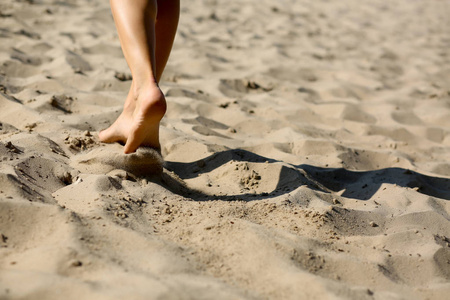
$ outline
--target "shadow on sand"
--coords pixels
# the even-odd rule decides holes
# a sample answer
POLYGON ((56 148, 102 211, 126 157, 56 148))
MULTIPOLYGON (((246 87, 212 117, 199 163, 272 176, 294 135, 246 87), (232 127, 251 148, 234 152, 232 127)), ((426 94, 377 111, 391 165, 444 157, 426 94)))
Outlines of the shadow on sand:
POLYGON ((366 171, 353 171, 342 168, 323 168, 305 164, 293 165, 269 158, 241 149, 234 149, 216 153, 202 160, 186 163, 166 161, 167 170, 172 171, 182 180, 196 177, 201 174, 208 173, 231 161, 236 162, 263 163, 282 165, 277 182, 277 186, 272 192, 256 194, 249 193, 230 195, 209 195, 193 190, 179 182, 170 176, 163 176, 164 185, 173 192, 184 196, 188 196, 196 201, 223 200, 227 201, 239 199, 245 201, 270 198, 286 194, 304 185, 314 190, 329 193, 338 193, 344 197, 360 200, 368 200, 379 190, 382 184, 386 183, 414 189, 419 193, 441 199, 450 200, 450 178, 430 176, 406 169, 398 168, 388 168, 366 171))

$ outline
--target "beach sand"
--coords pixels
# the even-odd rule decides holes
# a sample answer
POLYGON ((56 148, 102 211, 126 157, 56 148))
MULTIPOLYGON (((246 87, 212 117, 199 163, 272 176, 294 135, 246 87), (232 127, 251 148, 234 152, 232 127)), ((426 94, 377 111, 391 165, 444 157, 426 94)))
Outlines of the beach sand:
POLYGON ((180 24, 174 48, 161 84, 168 101, 168 111, 161 124, 162 157, 152 149, 140 149, 135 155, 122 155, 122 145, 98 143, 98 131, 109 126, 118 117, 132 79, 122 53, 107 1, 91 0, 4 0, 0 5, 0 299, 448 299, 450 288, 450 2, 434 0, 362 1, 183 0, 180 24))

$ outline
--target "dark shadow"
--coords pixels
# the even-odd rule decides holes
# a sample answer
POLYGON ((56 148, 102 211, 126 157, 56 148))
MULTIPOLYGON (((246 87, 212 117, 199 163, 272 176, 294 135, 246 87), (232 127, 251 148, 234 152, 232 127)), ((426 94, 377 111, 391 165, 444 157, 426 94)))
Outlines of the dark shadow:
POLYGON ((419 193, 426 195, 443 199, 450 200, 450 178, 428 176, 411 170, 400 168, 388 168, 366 171, 353 171, 342 168, 323 168, 305 164, 299 165, 292 165, 284 162, 269 158, 241 149, 234 149, 216 153, 206 158, 197 161, 186 163, 166 161, 166 169, 174 172, 181 180, 177 180, 173 177, 167 175, 162 177, 163 184, 170 190, 175 193, 186 196, 198 201, 219 200, 237 200, 250 201, 258 199, 270 198, 286 194, 304 185, 314 190, 329 193, 340 192, 343 197, 361 200, 368 200, 379 190, 382 184, 386 183, 414 189, 419 193), (231 161, 237 162, 264 163, 282 165, 279 174, 277 186, 273 191, 259 194, 248 193, 229 195, 209 195, 191 189, 183 184, 182 180, 196 177, 200 174, 208 173, 231 161))
MULTIPOLYGON (((11 95, 8 94, 0 91, 0 95, 7 99, 11 101, 19 104, 23 104, 24 103, 20 100, 11 95)), ((1 85, 0 85, 1 88, 3 86, 1 85)))
POLYGON ((411 188, 422 194, 447 200, 450 200, 450 179, 448 178, 430 176, 406 169, 400 168, 388 168, 366 171, 353 171, 342 168, 324 168, 307 165, 301 165, 297 166, 306 172, 316 181, 320 183, 328 189, 335 192, 345 190, 341 196, 363 200, 370 199, 380 188, 383 183, 395 184, 401 187, 411 188))

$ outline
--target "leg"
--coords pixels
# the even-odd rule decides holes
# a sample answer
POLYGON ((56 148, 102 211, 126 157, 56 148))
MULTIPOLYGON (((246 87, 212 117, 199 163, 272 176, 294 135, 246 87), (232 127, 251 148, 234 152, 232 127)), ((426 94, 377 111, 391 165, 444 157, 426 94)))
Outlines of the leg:
POLYGON ((157 2, 153 0, 111 0, 111 7, 125 58, 131 70, 133 81, 121 115, 111 127, 99 133, 100 140, 104 142, 125 142, 124 153, 132 153, 140 146, 160 147, 159 140, 159 123, 166 110, 166 102, 163 94, 159 88, 157 83, 162 73, 170 53, 178 22, 179 6, 179 0, 160 0, 157 18, 157 2))
POLYGON ((158 12, 155 26, 156 40, 156 47, 155 51, 156 63, 156 78, 159 83, 170 54, 178 25, 180 6, 180 0, 157 0, 157 6, 158 12))

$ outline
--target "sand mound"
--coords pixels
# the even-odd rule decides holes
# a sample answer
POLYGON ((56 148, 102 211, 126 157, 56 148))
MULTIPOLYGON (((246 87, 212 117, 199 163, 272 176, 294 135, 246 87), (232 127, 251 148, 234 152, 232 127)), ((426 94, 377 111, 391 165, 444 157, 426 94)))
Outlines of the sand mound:
POLYGON ((135 153, 127 155, 123 153, 123 147, 117 143, 96 148, 88 152, 77 155, 74 159, 72 166, 84 173, 100 174, 108 172, 115 169, 120 169, 129 172, 138 176, 146 176, 157 175, 162 172, 163 164, 163 160, 161 154, 153 148, 145 147, 139 148, 135 153))

